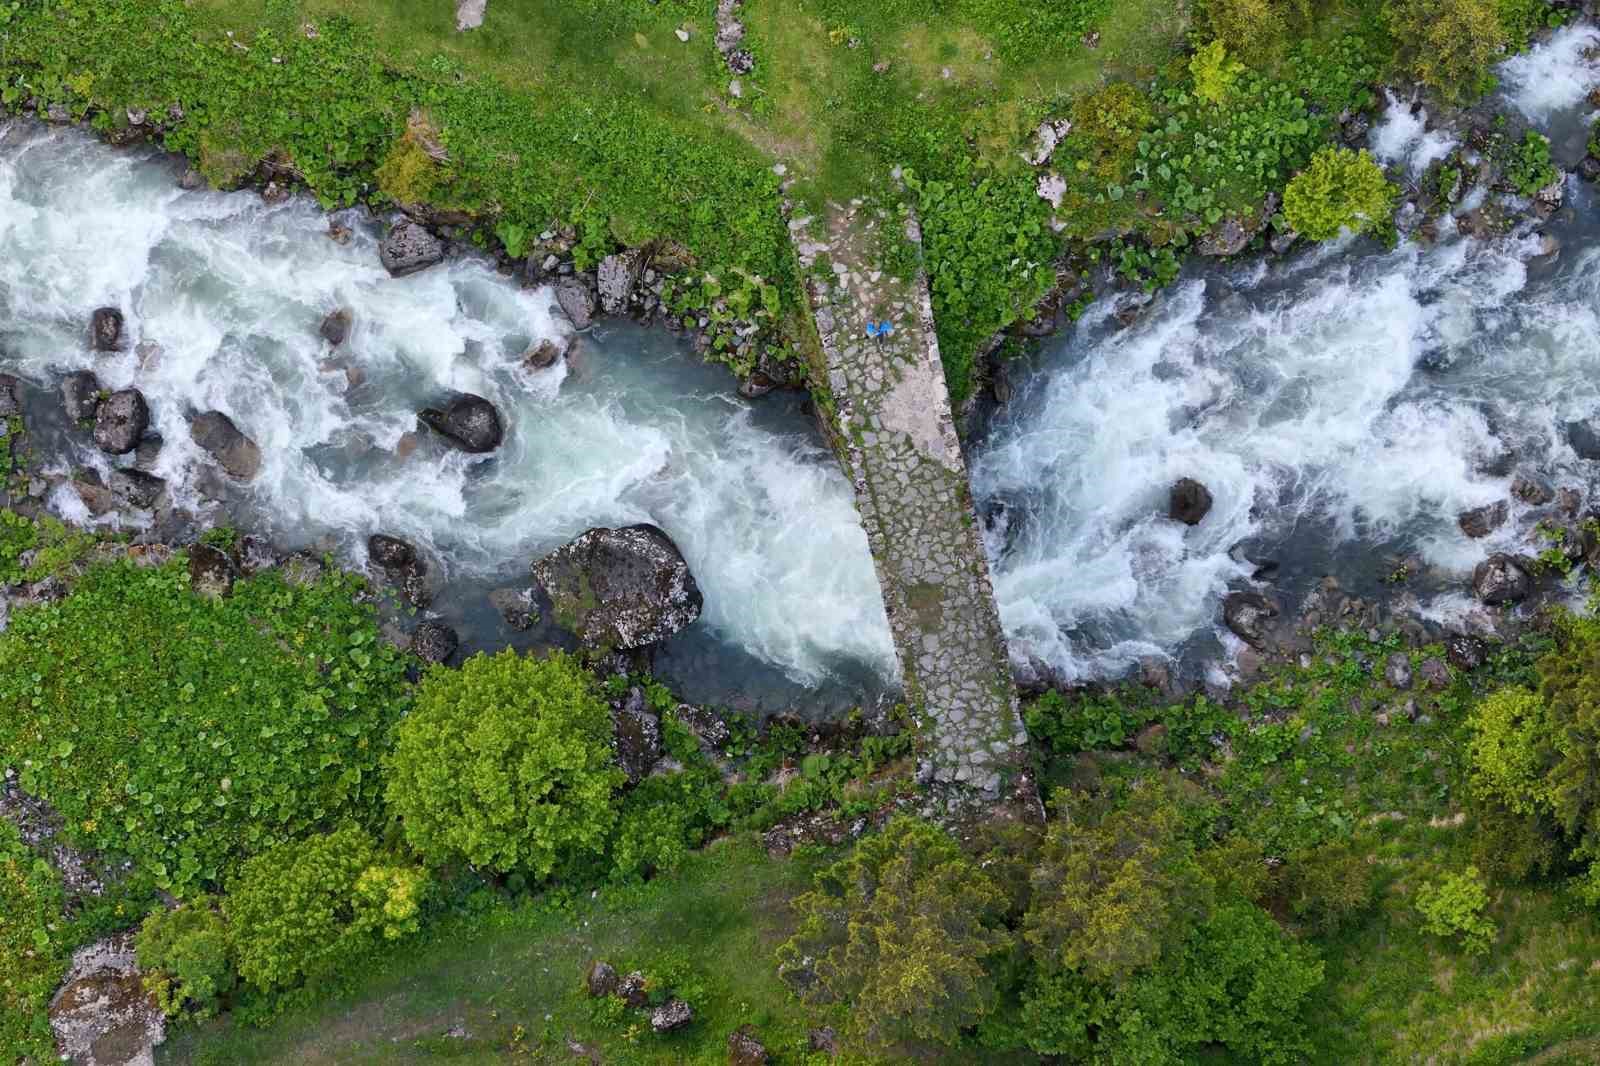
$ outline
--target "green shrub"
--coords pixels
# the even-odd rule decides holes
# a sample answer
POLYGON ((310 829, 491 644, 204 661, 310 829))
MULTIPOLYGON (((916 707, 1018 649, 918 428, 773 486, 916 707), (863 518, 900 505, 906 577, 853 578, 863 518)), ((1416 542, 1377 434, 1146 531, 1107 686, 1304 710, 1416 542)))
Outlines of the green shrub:
POLYGON ((1462 948, 1470 954, 1482 954, 1488 952, 1496 934, 1495 924, 1483 913, 1489 903, 1486 885, 1477 868, 1469 865, 1463 872, 1446 876, 1441 882, 1424 884, 1417 892, 1416 908, 1423 919, 1423 931, 1442 937, 1458 937, 1462 948))
POLYGON ((45 1009, 66 968, 68 951, 61 932, 63 897, 60 875, 45 861, 33 855, 22 841, 14 824, 0 817, 0 1061, 11 1062, 31 1055, 38 1063, 53 1060, 56 1054, 45 1009))
POLYGON ((1327 240, 1347 229, 1356 234, 1386 227, 1390 222, 1397 190, 1385 177, 1381 168, 1365 150, 1357 151, 1341 148, 1326 148, 1316 153, 1307 167, 1290 181, 1283 196, 1283 211, 1290 227, 1310 240, 1327 240))
POLYGON ((221 999, 229 993, 236 982, 227 927, 212 897, 201 896, 173 910, 159 909, 146 918, 134 940, 139 968, 145 971, 145 985, 168 1016, 179 1014, 186 1006, 202 1018, 215 1013, 221 999))
POLYGON ((613 879, 624 880, 674 871, 693 848, 698 847, 713 828, 727 824, 732 815, 722 797, 721 779, 711 768, 697 767, 677 773, 648 777, 624 797, 611 853, 613 879))
POLYGON ((1244 65, 1230 58, 1226 47, 1221 40, 1214 40, 1198 50, 1191 60, 1190 69, 1196 92, 1202 99, 1219 106, 1225 102, 1235 81, 1245 70, 1244 65))
POLYGON ((883 1045, 906 1037, 952 1043, 964 1027, 975 1024, 995 1010, 999 993, 993 961, 1014 942, 1001 923, 1007 906, 1004 894, 941 828, 912 818, 898 816, 880 833, 863 838, 848 857, 818 873, 815 888, 793 901, 801 922, 797 933, 779 949, 780 973, 809 1001, 848 1001, 853 1035, 869 1044, 883 1045))
POLYGON ((1285 894, 1290 908, 1296 917, 1310 924, 1320 933, 1331 934, 1370 909, 1374 905, 1376 885, 1374 871, 1366 851, 1350 839, 1335 841, 1290 853, 1284 866, 1285 894))
POLYGON ((222 902, 241 978, 262 991, 282 991, 302 982, 328 976, 382 939, 398 939, 415 932, 428 878, 422 870, 383 863, 371 838, 361 829, 349 825, 331 833, 281 845, 246 862, 222 902))
POLYGON ((1383 8, 1389 29, 1398 46, 1402 60, 1414 76, 1448 100, 1455 101, 1476 96, 1483 90, 1490 65, 1499 58, 1508 40, 1495 0, 1390 0, 1383 8))
POLYGON ((559 863, 602 853, 616 817, 612 794, 623 778, 612 762, 610 716, 588 673, 572 658, 559 653, 544 659, 525 658, 508 649, 494 656, 477 655, 458 670, 431 670, 417 689, 413 710, 399 725, 395 750, 388 764, 387 798, 412 846, 432 863, 464 862, 501 872, 520 871, 538 878, 546 878, 559 863))
MULTIPOLYGON (((1551 159, 1549 139, 1536 131, 1530 130, 1525 132, 1522 141, 1516 143, 1506 155, 1506 176, 1522 196, 1531 197, 1561 178, 1561 173, 1551 159)), ((1558 550, 1555 555, 1570 567, 1570 563, 1558 550)))
POLYGON ((193 596, 183 558, 149 570, 123 562, 91 569, 60 602, 18 612, 0 639, 0 764, 18 769, 21 787, 52 804, 64 819, 69 837, 102 851, 128 855, 162 887, 182 897, 221 880, 242 858, 343 817, 370 818, 379 813, 378 763, 406 694, 403 659, 379 638, 372 608, 358 601, 359 581, 338 573, 302 589, 270 571, 236 583, 231 597, 215 600, 193 596))
POLYGON ((1527 815, 1548 807, 1547 787, 1544 783, 1545 755, 1552 735, 1544 704, 1537 694, 1518 685, 1502 688, 1479 701, 1469 714, 1471 782, 1476 795, 1497 801, 1516 813, 1527 815))
POLYGON ((1197 23, 1204 28, 1209 37, 1223 43, 1229 52, 1258 63, 1276 54, 1290 38, 1290 25, 1292 20, 1304 18, 1310 14, 1308 0, 1202 0, 1197 6, 1197 23))

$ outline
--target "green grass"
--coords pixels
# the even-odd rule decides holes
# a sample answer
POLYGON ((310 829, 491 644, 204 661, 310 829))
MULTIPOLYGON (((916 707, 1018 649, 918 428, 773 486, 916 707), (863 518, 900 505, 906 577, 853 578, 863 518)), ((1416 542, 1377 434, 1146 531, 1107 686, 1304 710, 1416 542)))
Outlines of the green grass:
POLYGON ((693 856, 676 874, 638 886, 512 903, 493 901, 482 910, 443 917, 397 952, 372 958, 341 994, 292 1010, 265 1029, 243 1028, 226 1019, 178 1033, 157 1056, 165 1064, 337 1066, 426 1063, 572 1062, 569 1039, 598 1049, 607 1063, 725 1063, 728 1033, 742 1024, 754 1025, 780 1061, 803 1062, 808 1027, 838 1021, 825 1014, 812 1016, 778 983, 772 951, 791 928, 787 900, 808 884, 814 862, 768 859, 757 837, 725 838, 693 856), (623 974, 636 967, 648 974, 676 970, 697 1017, 682 1034, 658 1038, 642 1014, 608 1019, 581 986, 587 963, 597 958, 609 961, 623 974), (466 1028, 465 1040, 443 1036, 456 1024, 466 1028))

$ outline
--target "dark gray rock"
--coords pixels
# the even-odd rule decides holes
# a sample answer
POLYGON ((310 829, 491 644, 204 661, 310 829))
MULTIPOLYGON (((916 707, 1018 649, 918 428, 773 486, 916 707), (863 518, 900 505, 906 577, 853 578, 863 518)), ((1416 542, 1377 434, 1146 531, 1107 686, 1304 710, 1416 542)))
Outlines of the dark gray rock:
POLYGON ((1247 247, 1254 234, 1255 230, 1248 227, 1238 218, 1230 216, 1221 220, 1217 225, 1200 238, 1195 247, 1199 254, 1212 257, 1226 257, 1236 255, 1247 247))
POLYGON ((1432 690, 1443 690, 1451 684, 1451 673, 1445 662, 1435 657, 1430 657, 1420 664, 1417 671, 1418 677, 1422 684, 1432 690))
POLYGON ((693 732, 704 748, 719 750, 725 746, 732 737, 732 731, 724 720, 715 711, 689 704, 679 704, 675 710, 675 716, 679 722, 693 732))
POLYGON ((17 377, 7 374, 0 374, 0 419, 22 416, 24 410, 22 402, 22 386, 20 381, 17 377))
POLYGON ((213 457, 230 476, 242 481, 250 481, 259 473, 262 458, 259 446, 241 432, 229 417, 214 410, 197 416, 190 421, 191 437, 197 445, 213 457))
POLYGON ((769 1053, 758 1037, 754 1029, 745 1024, 729 1035, 728 1048, 728 1066, 767 1066, 770 1061, 769 1053))
POLYGON ((623 977, 617 984, 616 994, 628 1007, 636 1009, 641 1008, 648 1004, 649 996, 646 979, 641 972, 635 971, 623 977))
POLYGON ((1385 665, 1385 679, 1394 688, 1403 690, 1411 687, 1413 679, 1413 673, 1409 655, 1404 652, 1395 652, 1388 656, 1385 665))
POLYGON ((1467 537, 1476 539, 1484 537, 1504 525, 1509 516, 1509 508, 1507 503, 1502 500, 1491 504, 1465 511, 1458 515, 1458 526, 1467 537))
POLYGON ((375 564, 386 569, 400 569, 411 565, 417 561, 417 554, 413 545, 402 539, 382 534, 376 534, 369 537, 367 544, 369 556, 375 564))
POLYGON ((1593 155, 1587 155, 1578 163, 1577 172, 1582 179, 1591 182, 1600 181, 1600 159, 1593 155))
POLYGON ((637 284, 643 257, 636 251, 630 250, 604 257, 596 273, 600 307, 607 315, 618 315, 626 313, 634 289, 637 284))
POLYGON ((1582 420, 1567 423, 1565 427, 1568 442, 1579 458, 1590 460, 1600 460, 1600 429, 1593 420, 1582 420))
POLYGON ((1555 500, 1555 493, 1552 487, 1540 479, 1530 475, 1520 474, 1513 479, 1510 489, 1511 495, 1524 503, 1535 506, 1541 506, 1555 500))
POLYGON ((680 1030, 690 1025, 694 1019, 691 1007, 683 1000, 672 998, 651 1013, 651 1027, 654 1032, 661 1034, 680 1030))
POLYGON ((428 583, 428 567, 426 561, 409 542, 387 535, 377 534, 368 538, 369 559, 382 571, 388 583, 394 586, 405 601, 415 607, 425 607, 432 598, 428 583))
POLYGON ((231 559, 219 549, 203 544, 194 544, 189 550, 188 570, 193 590, 201 596, 212 599, 220 599, 231 593, 236 574, 236 570, 231 559))
POLYGON ((124 498, 134 506, 142 510, 152 509, 168 485, 164 479, 135 468, 123 468, 113 471, 109 479, 109 488, 124 498))
POLYGON ((453 628, 442 622, 429 620, 422 623, 413 634, 411 641, 411 650, 417 657, 430 664, 445 664, 456 654, 460 646, 459 636, 453 628))
POLYGON ((1532 592, 1532 579, 1511 555, 1497 553, 1477 565, 1473 575, 1473 588, 1478 599, 1486 605, 1495 606, 1519 603, 1532 592))
POLYGON ((64 376, 61 385, 63 406, 68 418, 76 424, 92 420, 101 398, 102 386, 94 373, 89 371, 78 371, 64 376))
POLYGON ((145 987, 145 976, 137 966, 132 933, 121 933, 79 949, 73 955, 71 967, 50 1003, 48 1016, 61 1061, 70 1061, 81 1066, 140 1066, 154 1062, 154 1049, 164 1041, 166 1017, 145 987))
POLYGON ((93 435, 96 446, 105 453, 119 455, 134 452, 149 423, 149 408, 142 393, 136 389, 126 389, 112 394, 96 408, 93 435))
POLYGON ((1229 593, 1223 601, 1224 622, 1229 629, 1247 643, 1258 650, 1265 647, 1272 621, 1279 613, 1278 607, 1260 593, 1246 591, 1229 593))
POLYGON ((580 278, 565 278, 556 287, 557 303, 576 329, 583 330, 591 325, 596 308, 595 296, 580 278))
POLYGON ((102 307, 94 311, 91 316, 90 333, 91 346, 96 352, 114 352, 122 350, 124 319, 121 311, 114 307, 102 307))
POLYGON ((1209 512, 1213 504, 1213 496, 1204 484, 1190 478, 1181 478, 1171 487, 1169 498, 1169 517, 1190 526, 1197 525, 1209 512))
POLYGON ((1481 639, 1467 634, 1451 634, 1446 641, 1446 653, 1449 664, 1463 671, 1477 670, 1487 660, 1487 646, 1481 639))
POLYGON ((298 551, 289 556, 281 563, 281 572, 285 581, 292 587, 306 588, 316 585, 322 581, 327 572, 327 567, 321 557, 309 551, 298 551))
POLYGON ((635 687, 629 691, 621 707, 613 710, 614 749, 617 763, 626 775, 630 785, 636 785, 645 778, 661 756, 661 731, 658 717, 648 707, 641 689, 635 687))
POLYGON ((609 964, 601 960, 593 960, 585 974, 585 985, 589 995, 596 998, 610 995, 616 992, 620 979, 615 969, 609 964))
POLYGON ((808 1030, 808 1047, 810 1051, 836 1056, 839 1052, 838 1038, 835 1029, 826 1026, 808 1030))
POLYGON ((673 635, 699 619, 704 598, 685 560, 669 536, 655 526, 642 524, 618 529, 594 528, 532 566, 533 577, 552 600, 555 620, 591 649, 628 650, 654 644, 673 635))
POLYGON ((444 247, 441 241, 415 220, 407 218, 395 223, 379 246, 379 260, 392 277, 399 278, 417 273, 442 261, 444 257, 444 247))
POLYGON ((540 614, 532 588, 504 588, 491 591, 489 600, 511 628, 518 631, 528 631, 539 621, 540 614))
POLYGON ((336 347, 341 345, 348 339, 353 323, 353 316, 350 310, 342 308, 328 314, 322 321, 319 328, 320 335, 330 344, 336 347))
POLYGON ((504 438, 503 426, 498 412, 490 401, 480 396, 465 394, 451 400, 443 410, 429 408, 419 412, 419 418, 427 426, 462 450, 470 453, 481 454, 491 452, 500 446, 504 438))
POLYGON ((263 538, 255 535, 248 534, 241 538, 235 550, 234 556, 236 566, 240 573, 247 576, 262 572, 276 567, 279 562, 278 554, 269 542, 263 538))

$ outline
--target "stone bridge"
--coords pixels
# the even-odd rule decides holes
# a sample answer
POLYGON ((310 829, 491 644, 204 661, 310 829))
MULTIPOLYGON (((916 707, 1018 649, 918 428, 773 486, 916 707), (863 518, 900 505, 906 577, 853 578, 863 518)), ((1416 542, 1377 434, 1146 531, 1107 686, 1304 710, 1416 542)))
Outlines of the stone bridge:
MULTIPOLYGON (((923 717, 926 742, 921 772, 924 782, 946 792, 994 798, 1023 789, 1033 796, 1018 701, 960 443, 954 427, 925 276, 895 278, 877 266, 887 227, 902 224, 897 218, 858 202, 829 206, 824 219, 794 218, 788 224, 806 281, 820 348, 811 361, 821 363, 831 397, 830 436, 851 479, 876 566, 908 701, 923 717), (884 341, 868 338, 867 322, 892 321, 893 335, 884 341)), ((915 221, 910 221, 906 235, 920 243, 915 221)))

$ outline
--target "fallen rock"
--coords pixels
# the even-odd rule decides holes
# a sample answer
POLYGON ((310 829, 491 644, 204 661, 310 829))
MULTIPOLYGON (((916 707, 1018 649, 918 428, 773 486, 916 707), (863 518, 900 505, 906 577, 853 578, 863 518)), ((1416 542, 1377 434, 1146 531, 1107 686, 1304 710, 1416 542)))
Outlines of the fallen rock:
POLYGON ((1196 525, 1205 518, 1213 504, 1212 494, 1202 483, 1187 477, 1179 480, 1171 487, 1169 498, 1169 517, 1190 526, 1196 525))
POLYGON ((681 999, 672 998, 651 1013, 651 1026, 654 1032, 662 1034, 683 1029, 693 1022, 693 1012, 689 1005, 681 999))
POLYGON ((442 261, 444 257, 444 247, 441 241, 415 220, 405 218, 394 225, 379 246, 379 260, 392 277, 401 278, 417 273, 442 261))
POLYGON ((1385 666, 1385 679, 1394 688, 1403 690, 1411 688, 1413 678, 1413 673, 1409 655, 1404 652, 1395 652, 1388 656, 1385 666))
POLYGON ((79 371, 65 375, 60 386, 64 409, 68 418, 76 424, 92 420, 101 398, 102 387, 95 374, 89 371, 79 371))
POLYGON ((1270 600, 1256 592, 1231 592, 1225 598, 1223 604, 1224 622, 1230 630, 1251 646, 1259 650, 1264 648, 1271 623, 1280 611, 1270 600))
POLYGON ((218 549, 206 544, 194 544, 188 551, 188 570, 192 589, 201 596, 210 599, 222 599, 231 593, 236 574, 234 564, 228 555, 218 549))
POLYGON ((581 330, 586 329, 591 325, 596 308, 595 296, 580 278, 565 278, 556 286, 556 296, 558 304, 576 329, 581 330))
POLYGON ((8 374, 0 374, 0 418, 8 418, 21 416, 23 412, 21 381, 16 377, 8 374))
POLYGON ((1461 670, 1470 671, 1480 668, 1487 659, 1487 647, 1482 639, 1466 634, 1451 634, 1446 641, 1446 655, 1450 664, 1461 670))
POLYGON ((134 451, 149 424, 149 408, 142 393, 136 389, 126 389, 114 393, 96 407, 93 435, 96 446, 103 452, 116 455, 128 454, 134 451))
POLYGON ((1450 670, 1445 662, 1435 657, 1429 657, 1420 664, 1417 671, 1419 680, 1428 688, 1434 690, 1442 690, 1450 686, 1451 680, 1450 670))
POLYGON ((597 272, 600 308, 608 315, 620 315, 626 313, 634 289, 637 283, 642 261, 641 255, 635 249, 604 257, 597 272))
POLYGON ((444 437, 461 450, 475 454, 484 454, 495 450, 503 443, 504 433, 499 413, 491 402, 481 396, 464 394, 451 400, 443 410, 429 408, 419 412, 419 419, 429 428, 444 437))
POLYGON ((445 664, 456 654, 460 646, 459 636, 453 628, 442 622, 431 620, 422 623, 411 637, 411 651, 424 662, 432 664, 445 664))
POLYGON ((414 607, 425 607, 431 598, 427 582, 428 568, 426 561, 409 542, 393 536, 376 534, 369 537, 367 545, 370 560, 381 570, 388 583, 396 587, 403 599, 414 607))
POLYGON ((122 350, 124 319, 121 311, 114 307, 102 307, 92 312, 90 328, 91 347, 97 352, 114 352, 122 350))
POLYGON ((1535 506, 1540 506, 1548 503, 1555 499, 1555 493, 1552 487, 1538 478, 1524 474, 1519 474, 1513 480, 1510 487, 1511 495, 1524 503, 1535 506))
POLYGON ((543 370, 555 365, 563 355, 563 347, 553 340, 545 339, 528 349, 523 357, 522 364, 524 368, 533 371, 543 370))
POLYGON ((728 1044, 728 1066, 767 1066, 770 1060, 767 1050, 752 1027, 745 1025, 730 1034, 728 1044))
POLYGON ((113 471, 109 479, 109 488, 137 508, 144 510, 151 510, 167 487, 166 480, 142 470, 131 468, 122 468, 113 471))
POLYGON ((518 631, 527 631, 537 624, 540 614, 532 589, 528 588, 505 588, 493 590, 489 595, 489 600, 510 627, 518 631))
POLYGON ((615 994, 629 1007, 635 1009, 641 1008, 648 1004, 649 998, 646 979, 640 971, 634 971, 622 978, 618 983, 615 994))
POLYGON ((319 328, 320 335, 333 346, 340 346, 348 339, 353 323, 353 316, 350 310, 342 308, 329 313, 322 321, 319 328))
POLYGON ((618 988, 619 976, 612 966, 601 960, 593 960, 590 965, 585 976, 585 984, 588 994, 592 997, 601 997, 613 994, 618 988))
POLYGON ((1507 503, 1503 500, 1459 513, 1457 521, 1459 527, 1467 537, 1477 539, 1488 535, 1505 524, 1509 516, 1509 508, 1507 503))
POLYGON ((1486 605, 1493 606, 1519 603, 1532 592, 1532 580, 1512 556, 1502 553, 1497 553, 1480 563, 1475 569, 1472 580, 1475 595, 1486 605))
POLYGON ((1236 255, 1245 249, 1256 232, 1249 228, 1237 217, 1230 216, 1223 219, 1199 239, 1195 247, 1199 254, 1210 257, 1227 257, 1236 255))
POLYGON ((131 934, 125 933, 94 943, 75 952, 69 972, 49 1005, 49 1019, 59 1053, 77 1066, 154 1066, 154 1050, 165 1038, 165 1017, 143 985, 143 977, 136 964, 131 934))
POLYGON ((533 577, 551 598, 555 620, 591 649, 631 650, 653 644, 672 636, 697 620, 703 607, 703 596, 679 549, 663 531, 653 525, 641 524, 618 529, 594 528, 532 565, 533 577))
POLYGON ((220 412, 212 411, 194 417, 190 423, 191 438, 200 448, 208 453, 232 478, 248 482, 259 473, 262 457, 258 445, 242 433, 228 416, 220 412))
POLYGON ((649 708, 640 688, 630 689, 621 707, 613 711, 614 752, 617 763, 626 775, 629 785, 636 785, 645 778, 661 756, 661 731, 659 719, 649 708))

